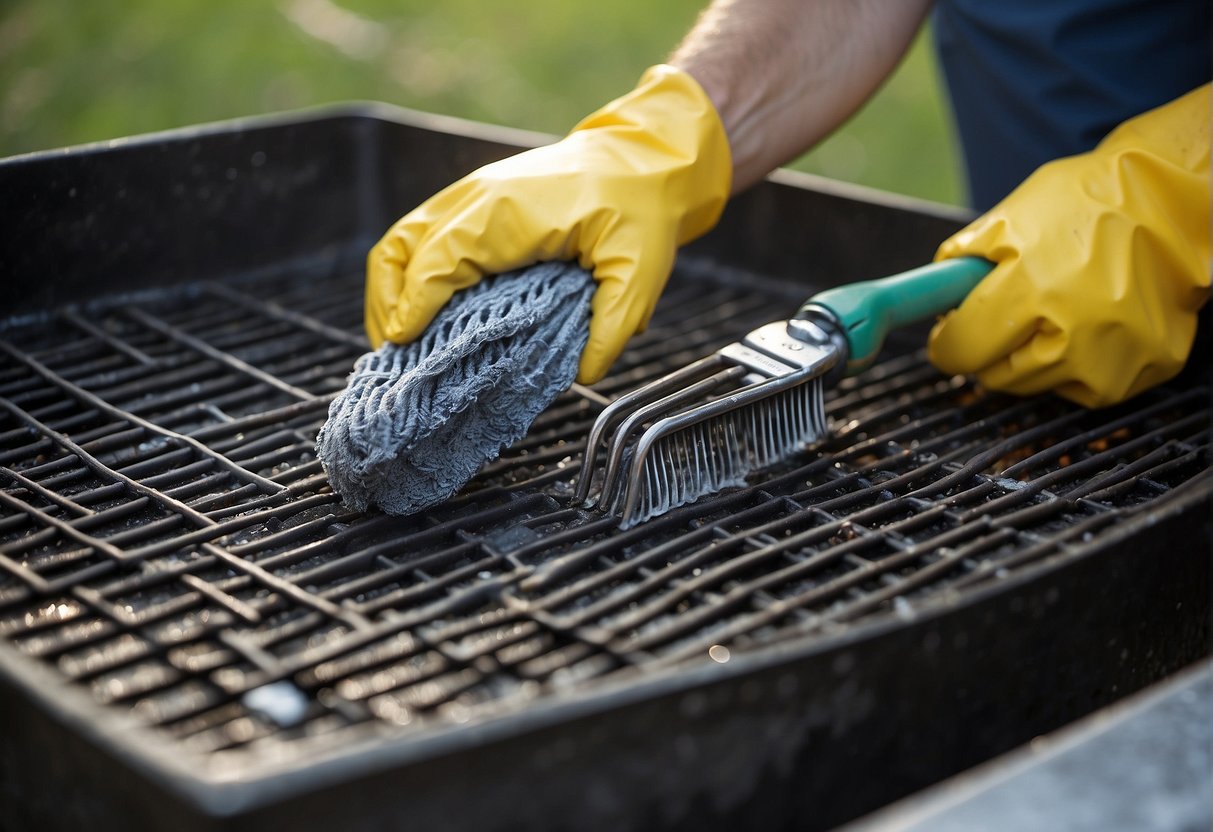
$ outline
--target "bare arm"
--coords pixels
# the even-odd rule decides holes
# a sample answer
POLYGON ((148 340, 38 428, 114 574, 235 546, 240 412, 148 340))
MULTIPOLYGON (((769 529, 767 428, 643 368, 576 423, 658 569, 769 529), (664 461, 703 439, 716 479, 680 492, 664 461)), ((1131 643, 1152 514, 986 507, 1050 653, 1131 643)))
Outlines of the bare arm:
POLYGON ((720 115, 729 139, 734 165, 732 191, 738 192, 811 147, 854 113, 896 67, 926 15, 931 0, 714 0, 668 62, 692 75, 708 94, 720 115))

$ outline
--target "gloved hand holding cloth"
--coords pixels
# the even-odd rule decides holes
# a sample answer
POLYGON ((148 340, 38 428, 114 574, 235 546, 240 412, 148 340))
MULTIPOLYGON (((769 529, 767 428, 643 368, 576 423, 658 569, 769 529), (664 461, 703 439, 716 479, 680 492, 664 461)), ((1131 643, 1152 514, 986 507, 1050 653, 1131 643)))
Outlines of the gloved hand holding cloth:
POLYGON ((705 233, 717 222, 730 190, 732 166, 725 130, 707 95, 689 74, 663 64, 647 70, 636 89, 585 118, 564 140, 487 165, 438 193, 398 221, 369 253, 365 324, 374 347, 386 340, 406 343, 418 337, 455 291, 475 285, 481 278, 545 260, 578 260, 598 284, 592 300, 589 339, 580 361, 577 380, 588 385, 602 378, 631 335, 645 328, 671 271, 677 247, 705 233))
POLYGON ((1185 363, 1195 335, 1198 311, 1208 298, 1210 283, 1210 85, 1205 85, 1175 101, 1123 123, 1090 152, 1054 161, 1039 168, 1003 201, 941 246, 936 259, 977 254, 998 264, 957 309, 943 318, 930 334, 929 357, 946 373, 973 373, 985 387, 1023 395, 1051 391, 1090 408, 1115 404, 1176 375, 1185 363))

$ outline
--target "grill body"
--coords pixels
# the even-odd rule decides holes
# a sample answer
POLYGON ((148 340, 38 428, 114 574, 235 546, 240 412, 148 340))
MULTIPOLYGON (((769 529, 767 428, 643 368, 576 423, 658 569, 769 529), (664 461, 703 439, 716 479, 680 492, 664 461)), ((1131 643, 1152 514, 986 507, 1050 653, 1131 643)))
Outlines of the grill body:
POLYGON ((985 396, 960 379, 939 379, 916 352, 923 332, 900 333, 883 364, 840 387, 827 404, 838 435, 814 456, 626 533, 569 501, 578 445, 602 402, 790 310, 815 290, 917 266, 965 217, 943 208, 782 173, 734 201, 719 228, 684 256, 652 328, 597 391, 565 395, 525 439, 451 503, 412 520, 352 515, 331 498, 307 446, 361 345, 359 267, 366 249, 393 218, 458 175, 540 138, 373 106, 205 127, 0 163, 0 210, 12 229, 1 242, 3 494, 0 590, 0 797, 18 826, 377 828, 413 823, 452 829, 830 828, 1064 724, 1192 663, 1209 651, 1210 505, 1208 394, 1198 367, 1167 388, 1115 410, 1090 415, 1051 400, 1019 401, 985 396), (284 681, 309 702, 301 724, 281 724, 247 706, 247 693, 284 681))

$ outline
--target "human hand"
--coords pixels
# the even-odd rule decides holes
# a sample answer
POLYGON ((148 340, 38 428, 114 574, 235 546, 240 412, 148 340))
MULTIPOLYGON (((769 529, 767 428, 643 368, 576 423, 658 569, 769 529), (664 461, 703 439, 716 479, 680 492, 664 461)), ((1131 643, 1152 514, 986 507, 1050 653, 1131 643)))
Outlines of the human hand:
POLYGON ((1205 85, 1173 102, 1121 124, 1094 151, 1044 164, 996 207, 941 245, 936 259, 977 254, 998 264, 959 307, 934 326, 929 342, 930 360, 945 373, 972 373, 988 388, 1019 394, 1051 391, 1090 408, 1115 404, 1174 376, 1182 369, 1192 345, 1199 310, 1208 297, 1210 282, 1210 85, 1205 85))
POLYGON ((544 260, 577 259, 599 283, 592 301, 589 339, 580 361, 578 381, 587 384, 601 380, 632 334, 646 327, 671 270, 677 247, 708 231, 719 217, 730 189, 731 169, 728 141, 710 100, 691 76, 670 66, 656 66, 647 71, 636 89, 586 118, 563 140, 483 167, 438 193, 394 224, 368 255, 365 319, 368 335, 376 348, 385 340, 405 343, 417 338, 455 291, 474 285, 485 275, 504 272, 544 260))

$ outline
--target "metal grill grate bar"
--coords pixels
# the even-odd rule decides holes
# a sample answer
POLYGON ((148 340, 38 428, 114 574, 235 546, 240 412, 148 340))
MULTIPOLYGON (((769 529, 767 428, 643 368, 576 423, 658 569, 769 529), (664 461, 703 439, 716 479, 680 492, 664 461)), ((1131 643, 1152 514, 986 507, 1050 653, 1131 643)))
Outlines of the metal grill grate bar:
POLYGON ((255 293, 215 283, 80 313, 66 310, 54 323, 11 324, 0 343, 0 465, 0 638, 198 754, 283 743, 385 723, 405 732, 558 691, 591 686, 639 668, 705 661, 714 645, 747 649, 888 615, 912 617, 933 600, 996 582, 1102 535, 1184 489, 1210 488, 1207 390, 1160 390, 1120 408, 1090 413, 1053 400, 1015 401, 981 394, 961 378, 940 378, 918 354, 894 357, 832 392, 827 403, 835 434, 819 450, 730 491, 621 532, 613 520, 573 504, 571 486, 589 426, 609 397, 670 371, 793 307, 799 291, 715 275, 694 263, 673 279, 658 315, 603 385, 569 390, 458 497, 419 517, 395 518, 349 512, 329 491, 311 448, 328 406, 362 348, 359 275, 315 283, 285 279, 260 283, 255 293), (309 699, 305 718, 297 727, 281 727, 244 704, 245 693, 275 681, 290 681, 309 699))

